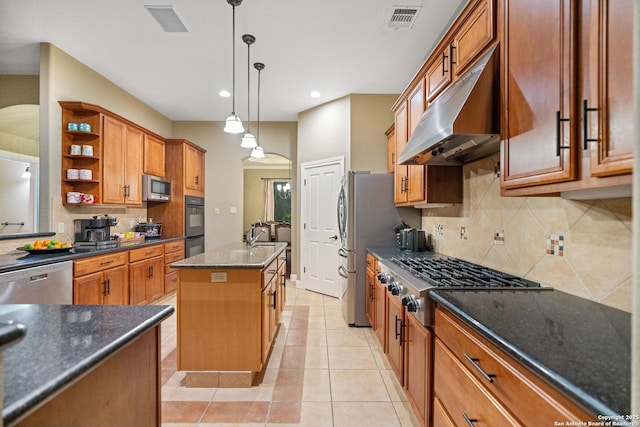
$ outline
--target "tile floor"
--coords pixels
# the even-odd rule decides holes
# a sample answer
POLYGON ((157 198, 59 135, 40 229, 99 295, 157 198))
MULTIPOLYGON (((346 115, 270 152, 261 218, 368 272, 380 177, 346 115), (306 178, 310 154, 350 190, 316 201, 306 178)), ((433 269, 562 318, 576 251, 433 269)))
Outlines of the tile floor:
MULTIPOLYGON (((288 286, 287 301, 272 352, 259 384, 250 388, 187 388, 181 385, 184 374, 176 370, 176 314, 162 323, 162 427, 264 426, 345 427, 365 425, 369 427, 419 426, 400 385, 389 367, 373 332, 368 328, 349 328, 343 319, 340 300, 288 286)), ((157 303, 175 305, 175 294, 165 297, 157 303)))

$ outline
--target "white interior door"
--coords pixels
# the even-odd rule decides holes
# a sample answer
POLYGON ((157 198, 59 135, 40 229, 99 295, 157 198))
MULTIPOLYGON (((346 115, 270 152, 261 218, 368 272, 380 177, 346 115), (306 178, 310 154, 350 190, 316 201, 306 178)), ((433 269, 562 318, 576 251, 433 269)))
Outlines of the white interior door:
POLYGON ((301 225, 302 233, 301 237, 302 287, 320 293, 336 297, 341 297, 341 278, 338 273, 340 262, 338 252, 339 246, 337 212, 337 198, 339 193, 341 178, 344 172, 344 158, 335 158, 316 162, 303 163, 301 173, 302 180, 301 184, 301 214, 302 218, 301 225))

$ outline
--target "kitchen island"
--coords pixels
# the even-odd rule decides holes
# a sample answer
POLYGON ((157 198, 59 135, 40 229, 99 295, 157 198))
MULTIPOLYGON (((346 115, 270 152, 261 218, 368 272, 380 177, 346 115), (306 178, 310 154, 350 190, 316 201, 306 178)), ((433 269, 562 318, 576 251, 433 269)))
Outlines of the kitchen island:
POLYGON ((252 247, 242 243, 226 245, 171 264, 171 268, 177 268, 179 272, 177 303, 178 316, 177 327, 178 370, 187 371, 186 386, 229 387, 250 387, 257 372, 261 371, 267 360, 278 326, 285 300, 286 243, 269 243, 261 242, 252 247))
POLYGON ((18 304, 0 306, 0 322, 17 322, 26 326, 26 335, 22 340, 8 347, 3 354, 3 368, 4 390, 2 415, 5 426, 61 426, 76 425, 111 426, 119 425, 160 426, 160 322, 172 314, 174 310, 171 306, 91 306, 18 304))

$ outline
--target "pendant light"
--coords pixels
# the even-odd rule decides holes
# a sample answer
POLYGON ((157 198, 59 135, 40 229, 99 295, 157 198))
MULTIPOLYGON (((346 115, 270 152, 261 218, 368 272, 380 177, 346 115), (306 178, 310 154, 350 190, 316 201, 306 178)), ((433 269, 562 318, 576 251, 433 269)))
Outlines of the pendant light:
POLYGON ((241 4, 243 0, 228 0, 226 2, 232 6, 232 14, 233 18, 232 25, 232 53, 233 51, 232 64, 233 73, 232 80, 232 113, 227 117, 224 132, 231 133, 240 133, 245 132, 241 121, 235 112, 235 7, 241 4))
POLYGON ((250 47, 255 41, 255 37, 250 34, 243 34, 242 39, 247 45, 247 87, 248 85, 247 94, 247 130, 243 136, 241 143, 241 147, 246 148, 255 148, 257 144, 255 136, 250 132, 250 64, 250 47))
POLYGON ((256 62, 258 63, 254 63, 254 66, 258 71, 257 100, 257 145, 252 151, 250 156, 254 158, 264 158, 265 154, 263 148, 259 145, 260 121, 260 92, 261 72, 266 66, 262 63, 256 62))

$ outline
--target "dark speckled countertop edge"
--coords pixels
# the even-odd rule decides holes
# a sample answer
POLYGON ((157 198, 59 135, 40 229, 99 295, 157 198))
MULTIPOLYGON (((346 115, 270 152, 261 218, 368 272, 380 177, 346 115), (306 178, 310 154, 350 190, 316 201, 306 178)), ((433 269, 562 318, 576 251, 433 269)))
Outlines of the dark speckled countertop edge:
POLYGON ((559 374, 551 370, 500 336, 464 311, 452 304, 446 299, 438 295, 438 290, 433 290, 429 292, 429 297, 437 303, 441 305, 469 326, 510 355, 544 379, 577 403, 595 415, 606 415, 615 416, 619 414, 596 399, 583 390, 577 387, 559 374))
POLYGON ((5 322, 0 322, 0 350, 1 350, 19 340, 25 335, 26 329, 24 325, 19 323, 5 322))
POLYGON ((34 255, 29 255, 25 252, 11 252, 7 254, 0 255, 0 273, 4 273, 23 269, 33 267, 95 256, 103 255, 113 253, 159 244, 163 244, 179 240, 184 240, 185 237, 169 237, 167 238, 151 239, 140 243, 120 245, 116 247, 92 250, 84 252, 70 252, 54 254, 34 255), (13 262, 7 263, 10 258, 13 262))
POLYGON ((163 309, 123 335, 71 368, 63 372, 52 380, 36 389, 9 405, 4 407, 2 413, 4 425, 10 425, 54 396, 59 392, 81 378, 94 367, 118 350, 171 315, 176 310, 171 306, 161 306, 163 309))

